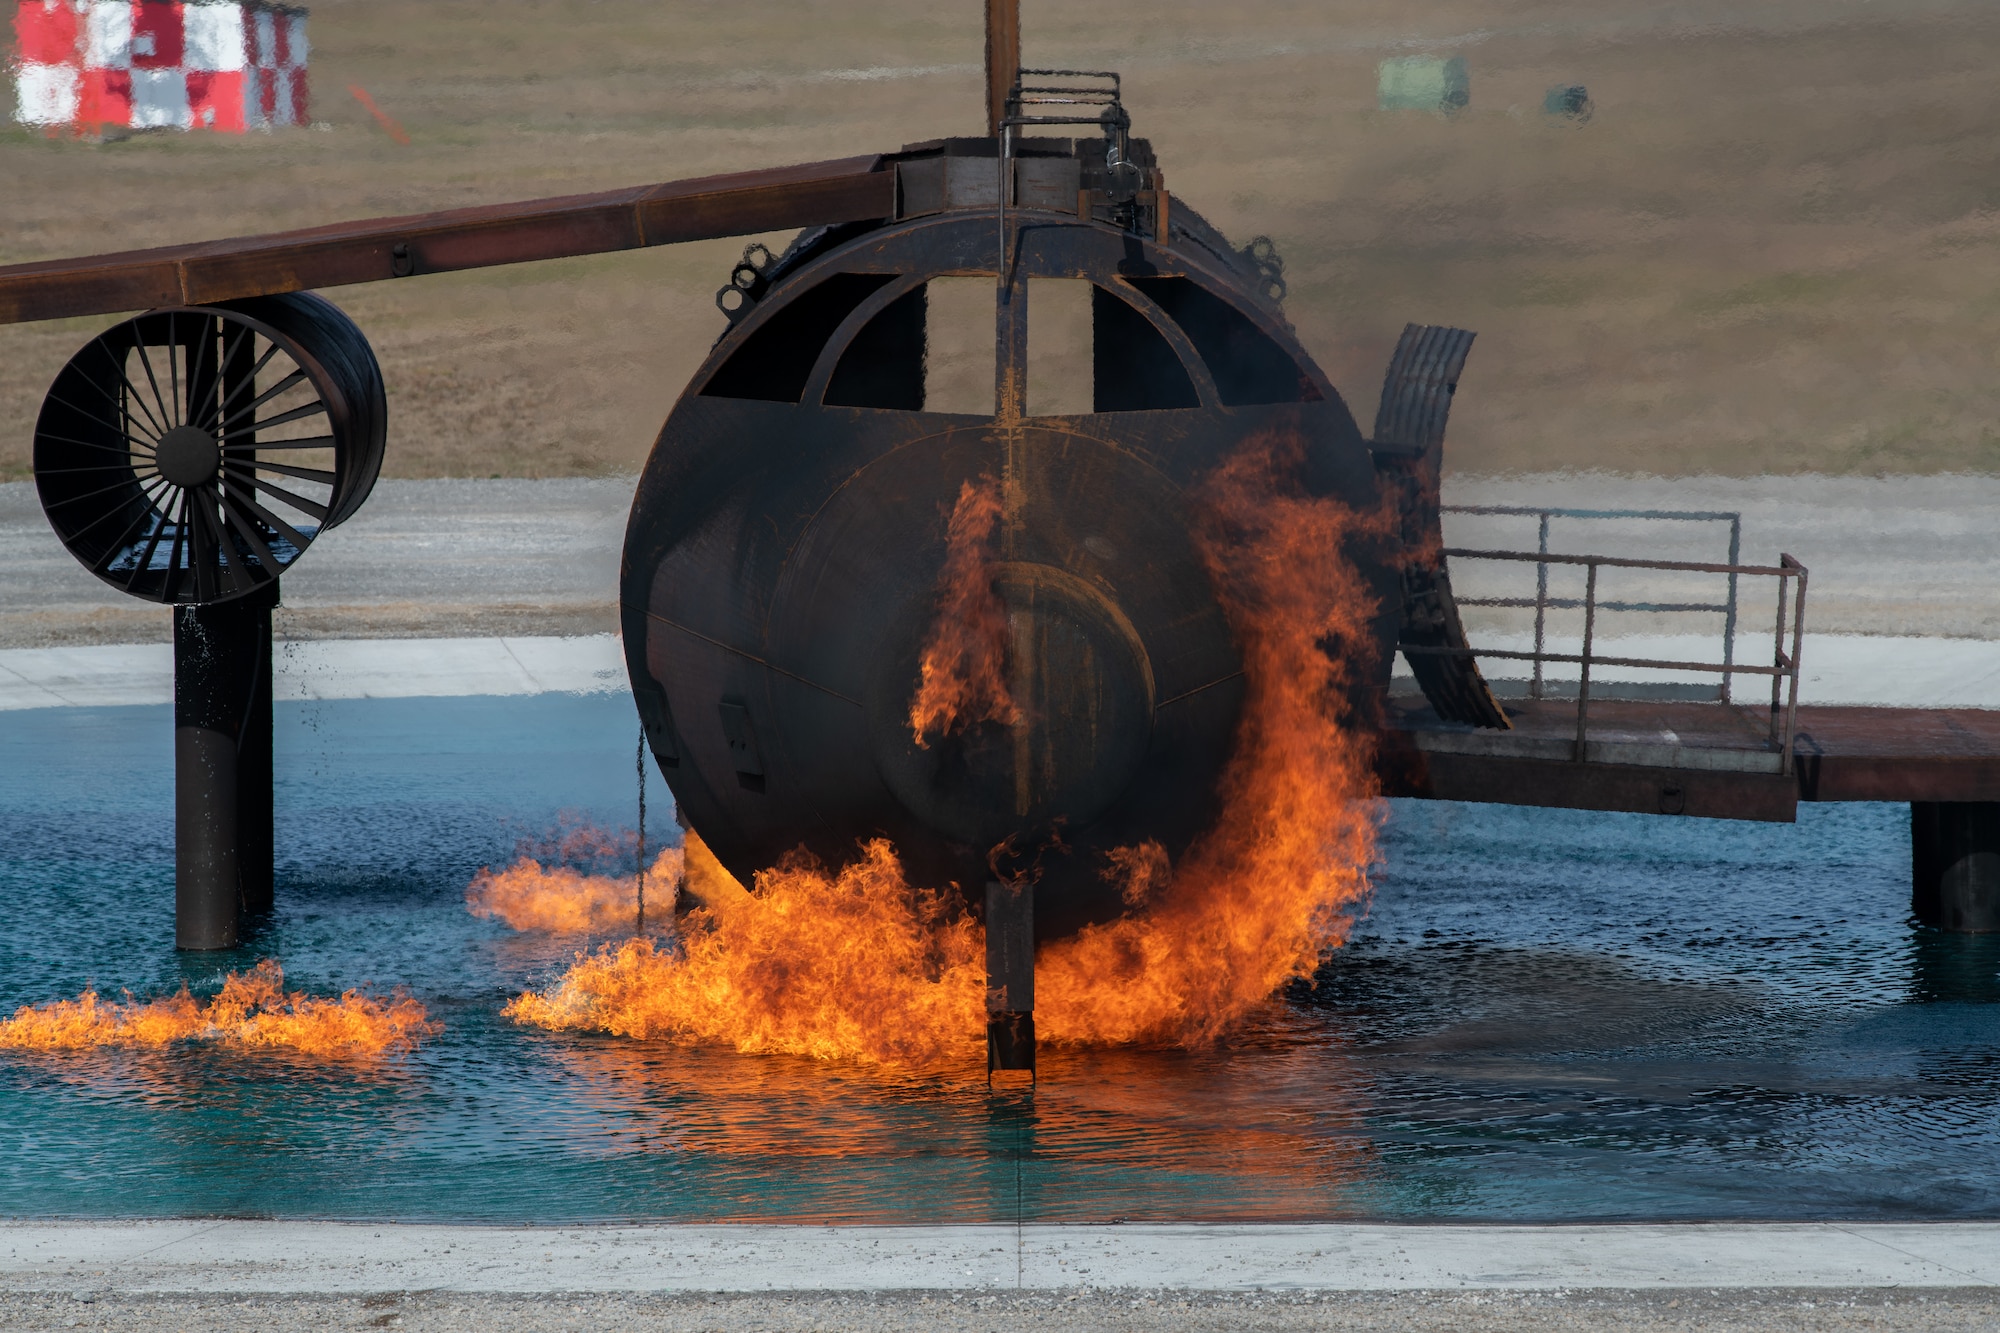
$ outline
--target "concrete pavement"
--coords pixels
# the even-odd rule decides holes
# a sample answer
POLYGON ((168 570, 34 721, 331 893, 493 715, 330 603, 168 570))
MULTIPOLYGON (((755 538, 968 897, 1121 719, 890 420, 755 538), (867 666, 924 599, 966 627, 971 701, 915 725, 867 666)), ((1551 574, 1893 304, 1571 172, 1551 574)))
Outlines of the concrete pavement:
POLYGON ((24 1330, 180 1330, 204 1333, 326 1333, 331 1329, 395 1329, 415 1333, 785 1333, 1272 1333, 1327 1333, 1332 1329, 1390 1333, 1823 1333, 1989 1333, 2000 1324, 2000 1296, 1988 1289, 1707 1289, 1650 1290, 1212 1293, 1121 1289, 988 1293, 949 1292, 604 1294, 555 1291, 526 1295, 426 1291, 304 1295, 169 1295, 0 1291, 0 1327, 24 1330))
MULTIPOLYGON (((568 638, 540 637, 290 640, 273 645, 274 698, 279 701, 336 699, 619 692, 628 689, 625 664, 617 637, 608 634, 568 638)), ((0 712, 25 708, 162 704, 172 701, 173 667, 170 643, 140 643, 0 650, 0 712)))
POLYGON ((1390 1224, 843 1227, 756 1225, 683 1225, 529 1228, 315 1222, 190 1220, 147 1222, 13 1222, 0 1224, 0 1286, 15 1290, 99 1290, 134 1293, 344 1293, 378 1291, 533 1292, 803 1292, 1064 1290, 1110 1288, 1191 1291, 1333 1291, 1959 1288, 2000 1288, 2000 1223, 1737 1223, 1547 1226, 1390 1224))
MULTIPOLYGON (((283 582, 284 603, 273 619, 280 638, 318 638, 559 636, 615 632, 619 557, 635 478, 383 481, 354 519, 317 540, 283 582)), ((0 483, 0 648, 170 641, 169 611, 125 597, 84 570, 53 537, 31 483, 0 483)))
MULTIPOLYGON (((325 638, 546 636, 614 632, 619 559, 634 477, 610 478, 383 481, 356 518, 318 540, 285 581, 285 604, 276 618, 280 637, 325 638)), ((1812 569, 1808 629, 1823 633, 2000 639, 2000 487, 2000 478, 1982 476, 1654 478, 1587 473, 1446 478, 1446 503, 1735 511, 1743 513, 1743 558, 1760 564, 1788 551, 1812 569)), ((81 569, 49 531, 30 483, 0 484, 0 648, 167 640, 168 613, 123 597, 81 569)), ((1720 560, 1726 549, 1726 531, 1717 525, 1558 522, 1552 535, 1554 548, 1720 560)), ((1446 518, 1446 541, 1461 546, 1534 546, 1534 521, 1455 514, 1446 518)), ((1767 615, 1760 592, 1745 632, 1767 615)))
MULTIPOLYGON (((1742 515, 1742 561, 1772 565, 1783 551, 1810 568, 1807 631, 1846 634, 2000 639, 2000 495, 2000 477, 1961 475, 1885 477, 1799 476, 1651 478, 1601 473, 1447 476, 1443 498, 1447 504, 1736 512, 1742 515)), ((1727 527, 1717 523, 1556 520, 1552 524, 1551 549, 1567 552, 1720 561, 1727 551, 1727 527)), ((1534 519, 1446 514, 1443 533, 1448 547, 1535 549, 1534 519)), ((1745 587, 1745 629, 1769 631, 1771 610, 1764 586, 1745 587)), ((1454 567, 1454 587, 1465 581, 1454 567)))

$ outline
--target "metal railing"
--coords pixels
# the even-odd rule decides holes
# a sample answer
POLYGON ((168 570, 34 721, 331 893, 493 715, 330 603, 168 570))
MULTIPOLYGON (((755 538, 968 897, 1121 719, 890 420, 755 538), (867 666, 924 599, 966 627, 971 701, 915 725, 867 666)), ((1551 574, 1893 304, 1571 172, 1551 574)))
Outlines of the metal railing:
MULTIPOLYGON (((1580 669, 1573 759, 1580 763, 1586 759, 1593 667, 1613 666, 1637 669, 1769 676, 1771 680, 1770 744, 1781 753, 1781 773, 1790 774, 1793 762, 1807 569, 1787 553, 1776 566, 1656 560, 1600 556, 1446 548, 1442 553, 1447 559, 1537 563, 1544 577, 1550 565, 1581 566, 1586 570, 1585 595, 1577 604, 1585 611, 1580 654, 1547 652, 1539 626, 1534 651, 1397 644, 1403 654, 1532 661, 1539 680, 1544 663, 1574 664, 1580 669), (1774 577, 1778 583, 1771 666, 1596 655, 1594 651, 1596 613, 1600 609, 1642 609, 1641 605, 1596 600, 1600 568, 1726 574, 1733 589, 1741 577, 1774 577)), ((1662 606, 1653 609, 1685 609, 1662 606)))
MULTIPOLYGON (((1548 555, 1551 519, 1598 520, 1637 520, 1698 523, 1725 522, 1730 526, 1726 563, 1733 566, 1739 563, 1742 531, 1741 512, 1614 509, 1485 505, 1442 505, 1441 512, 1485 516, 1530 517, 1538 519, 1538 554, 1548 555)), ((1721 702, 1731 702, 1739 594, 1738 575, 1728 575, 1727 594, 1722 603, 1603 602, 1600 608, 1612 611, 1710 612, 1724 615, 1723 666, 1718 695, 1721 702)), ((1459 606, 1535 609, 1534 643, 1539 651, 1545 643, 1547 611, 1579 609, 1583 602, 1574 598, 1550 598, 1548 590, 1548 565, 1539 565, 1535 598, 1456 597, 1459 606)), ((1541 661, 1536 661, 1529 687, 1530 698, 1543 698, 1544 681, 1541 661)))
POLYGON ((1016 129, 1064 126, 1101 128, 1106 136, 1106 168, 1138 175, 1127 159, 1130 119, 1122 104, 1122 80, 1116 71, 1019 68, 1008 95, 999 127, 997 198, 1000 285, 1004 289, 1012 286, 1013 270, 1008 231, 1009 198, 1014 188, 1014 142, 1016 129), (1085 84, 1034 82, 1030 79, 1089 80, 1085 84), (1036 109, 1045 109, 1049 114, 1035 114, 1036 109))

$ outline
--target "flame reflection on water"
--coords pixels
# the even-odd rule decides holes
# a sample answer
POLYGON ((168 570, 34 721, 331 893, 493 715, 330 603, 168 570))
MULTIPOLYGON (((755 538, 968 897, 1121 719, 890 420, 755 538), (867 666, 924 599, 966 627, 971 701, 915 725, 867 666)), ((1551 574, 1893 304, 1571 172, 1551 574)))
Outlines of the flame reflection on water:
MULTIPOLYGON (((590 1151, 607 1154, 638 1153, 743 1162, 761 1181, 774 1163, 803 1160, 798 1171, 815 1181, 812 1221, 862 1221, 908 1217, 910 1197, 941 1187, 958 1193, 954 1213, 1005 1217, 1015 1209, 1044 1221, 1184 1218, 1205 1180, 1216 1186, 1202 1214, 1212 1220, 1275 1220, 1363 1210, 1376 1159, 1361 1113, 1370 1079, 1327 1042, 1324 1026, 1274 1008, 1228 1048, 1196 1053, 1173 1047, 1043 1048, 1036 1085, 989 1088, 982 1069, 914 1072, 788 1056, 746 1057, 731 1051, 592 1037, 545 1037, 547 1056, 601 1128, 590 1151)), ((769 1217, 770 1199, 745 1197, 742 1216, 769 1217)))

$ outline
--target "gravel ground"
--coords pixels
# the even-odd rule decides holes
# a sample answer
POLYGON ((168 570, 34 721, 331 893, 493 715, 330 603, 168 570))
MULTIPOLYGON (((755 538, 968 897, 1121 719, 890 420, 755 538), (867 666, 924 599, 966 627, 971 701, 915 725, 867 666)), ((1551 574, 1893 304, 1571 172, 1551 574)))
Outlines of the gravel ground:
POLYGON ((418 1333, 499 1330, 660 1330, 664 1333, 783 1333, 788 1330, 849 1330, 890 1333, 1006 1333, 1011 1330, 1160 1330, 1175 1333, 1281 1333, 1288 1330, 1490 1330, 1496 1333, 1583 1330, 1677 1331, 1992 1330, 2000 1327, 2000 1290, 1811 1291, 1773 1289, 1714 1293, 1702 1291, 1478 1293, 1461 1292, 1248 1294, 1234 1295, 1117 1291, 988 1295, 971 1294, 610 1296, 554 1294, 531 1296, 389 1293, 364 1296, 170 1296, 80 1293, 73 1295, 0 1294, 0 1327, 23 1330, 302 1330, 392 1328, 418 1333))

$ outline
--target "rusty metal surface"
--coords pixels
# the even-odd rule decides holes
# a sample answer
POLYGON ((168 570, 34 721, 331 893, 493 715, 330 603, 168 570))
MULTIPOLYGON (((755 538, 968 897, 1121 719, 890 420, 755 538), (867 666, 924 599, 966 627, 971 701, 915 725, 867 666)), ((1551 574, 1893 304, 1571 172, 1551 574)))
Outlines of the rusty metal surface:
MULTIPOLYGON (((1265 430, 1303 435, 1315 487, 1366 508, 1377 494, 1370 452, 1346 408, 1271 305, 1202 249, 1174 250, 1076 216, 1014 214, 1014 276, 1088 278, 1118 311, 1119 355, 1145 339, 1178 371, 1178 404, 1038 417, 1022 415, 1018 363, 1026 324, 1002 320, 996 412, 975 416, 924 411, 919 369, 924 341, 922 283, 933 274, 994 274, 999 249, 994 213, 981 210, 916 219, 845 241, 788 270, 718 344, 667 421, 639 487, 628 535, 620 604, 628 665, 652 745, 683 812, 725 864, 743 875, 802 845, 830 862, 850 857, 857 838, 890 836, 917 881, 983 884, 991 848, 1008 836, 1044 848, 1035 895, 1036 933, 1051 938, 1124 908, 1098 871, 1105 849, 1156 840, 1177 854, 1209 820, 1244 689, 1235 646, 1189 532, 1186 491, 1238 442, 1265 430), (947 516, 961 485, 985 475, 1006 483, 994 585, 1019 625, 1013 686, 1030 720, 1018 729, 994 724, 915 746, 907 717, 923 638, 934 619, 947 516), (1284 361, 1288 401, 1233 401, 1265 382, 1205 353, 1166 306, 1194 289, 1219 302, 1284 361), (750 782, 724 735, 724 705, 759 749, 750 782)), ((1385 678, 1396 618, 1391 567, 1385 617, 1374 627, 1385 678)))
POLYGON ((1438 654, 1413 654, 1408 659, 1421 688, 1443 716, 1472 725, 1505 730, 1508 718, 1493 697, 1474 659, 1465 654, 1467 639, 1452 591, 1442 547, 1439 506, 1444 432, 1457 382, 1475 335, 1465 329, 1408 324, 1386 371, 1374 431, 1379 467, 1400 491, 1405 563, 1401 574, 1402 642, 1446 650, 1438 654))
MULTIPOLYGON (((1510 706, 1515 731, 1507 740, 1525 753, 1464 754, 1424 750, 1425 733, 1463 733, 1416 698, 1393 700, 1381 739, 1379 770, 1387 795, 1661 813, 1659 791, 1672 785, 1684 791, 1684 814, 1713 813, 1720 817, 1771 818, 1765 798, 1739 808, 1729 804, 1764 786, 1737 780, 1765 776, 1723 766, 1779 757, 1769 742, 1769 708, 1675 701, 1598 701, 1593 708, 1593 728, 1635 747, 1654 737, 1662 752, 1680 750, 1681 765, 1553 761, 1530 753, 1536 740, 1562 743, 1573 733, 1574 708, 1563 701, 1520 701, 1510 706)), ((1793 775, 1781 779, 1805 801, 2000 801, 2000 710, 1798 706, 1793 775)))
MULTIPOLYGON (((1762 675, 1771 678, 1768 746, 1779 755, 1779 772, 1791 770, 1798 701, 1801 645, 1808 570, 1792 556, 1783 553, 1777 566, 1766 566, 1600 556, 1447 548, 1443 556, 1460 559, 1535 564, 1541 575, 1552 565, 1582 566, 1587 572, 1586 593, 1580 604, 1586 615, 1580 654, 1549 652, 1538 621, 1535 648, 1530 652, 1410 641, 1407 637, 1396 646, 1414 666, 1427 660, 1473 662, 1478 656, 1533 662, 1537 699, 1545 663, 1578 664, 1580 675, 1574 710, 1573 759, 1584 760, 1591 745, 1592 667, 1603 666, 1718 674, 1726 681, 1733 675, 1762 675), (1712 662, 1605 655, 1593 652, 1595 617, 1600 606, 1632 604, 1600 603, 1597 596, 1598 574, 1600 567, 1728 574, 1733 583, 1742 577, 1773 577, 1780 583, 1774 619, 1771 667, 1733 663, 1734 602, 1728 608, 1694 607, 1698 610, 1729 609, 1722 662, 1712 662)), ((1442 703, 1434 697, 1430 703, 1444 721, 1486 725, 1461 714, 1456 696, 1447 692, 1442 703)))
POLYGON ((1797 566, 1781 563, 1775 566, 1739 565, 1711 562, 1665 560, 1637 557, 1617 557, 1596 555, 1448 548, 1442 553, 1449 557, 1515 562, 1613 567, 1654 570, 1790 577, 1797 573, 1797 566))
POLYGON ((1781 775, 1718 770, 1680 770, 1648 766, 1573 762, 1562 760, 1422 752, 1409 744, 1407 735, 1386 737, 1378 766, 1385 795, 1546 807, 1792 823, 1799 798, 1796 783, 1781 775))
POLYGON ((232 299, 816 225, 890 218, 895 212, 895 176, 870 155, 588 194, 333 224, 303 230, 0 268, 0 323, 215 303, 232 299))
MULTIPOLYGON (((1609 508, 1467 504, 1442 504, 1439 512, 1488 517, 1524 517, 1537 519, 1538 539, 1537 555, 1549 554, 1552 519, 1595 521, 1643 520, 1650 522, 1699 523, 1728 523, 1727 566, 1741 563, 1742 514, 1736 511, 1609 508)), ((1717 696, 1722 703, 1732 701, 1732 672, 1726 669, 1735 661, 1736 628, 1739 616, 1739 577, 1731 573, 1723 602, 1598 600, 1599 610, 1659 613, 1718 613, 1723 615, 1722 662, 1725 668, 1717 696)), ((1549 611, 1583 609, 1583 600, 1549 594, 1548 563, 1539 563, 1536 570, 1536 591, 1533 597, 1483 596, 1457 596, 1457 605, 1534 610, 1534 667, 1529 689, 1530 698, 1544 697, 1543 659, 1549 611)))
POLYGON ((1978 709, 1936 709, 1799 706, 1796 763, 1803 799, 1823 801, 2000 801, 2000 712, 1978 709))
POLYGON ((1001 132, 1001 123, 1007 113, 1007 99, 1021 63, 1019 0, 986 0, 985 11, 986 25, 985 67, 988 135, 997 138, 1001 132))

